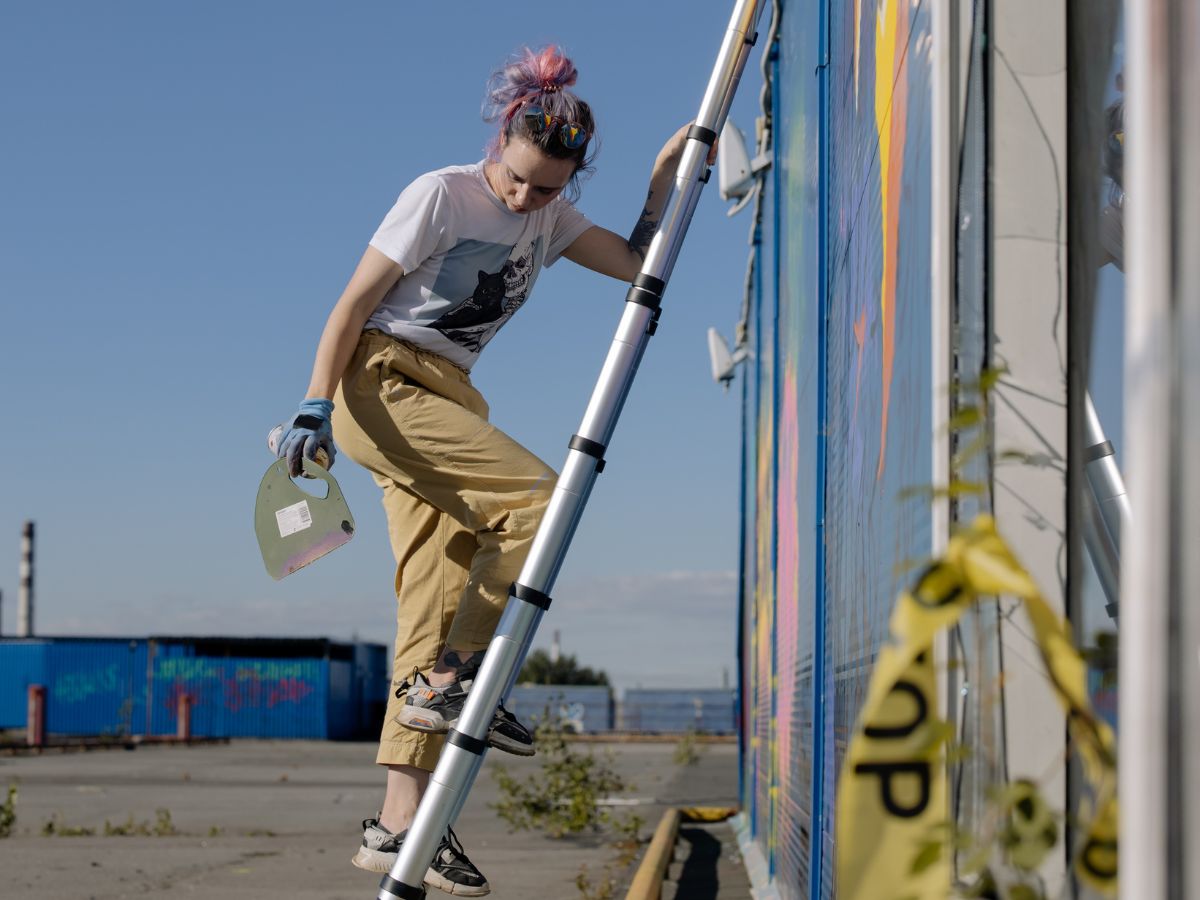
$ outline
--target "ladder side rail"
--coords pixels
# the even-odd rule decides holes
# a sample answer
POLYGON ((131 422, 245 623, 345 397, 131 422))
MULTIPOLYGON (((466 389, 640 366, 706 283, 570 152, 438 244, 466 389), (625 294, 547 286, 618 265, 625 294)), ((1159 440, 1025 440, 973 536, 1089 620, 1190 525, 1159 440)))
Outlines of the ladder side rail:
POLYGON ((1122 534, 1127 533, 1131 512, 1123 477, 1117 464, 1112 444, 1108 441, 1089 393, 1085 395, 1085 468, 1088 484, 1110 539, 1119 556, 1122 534))

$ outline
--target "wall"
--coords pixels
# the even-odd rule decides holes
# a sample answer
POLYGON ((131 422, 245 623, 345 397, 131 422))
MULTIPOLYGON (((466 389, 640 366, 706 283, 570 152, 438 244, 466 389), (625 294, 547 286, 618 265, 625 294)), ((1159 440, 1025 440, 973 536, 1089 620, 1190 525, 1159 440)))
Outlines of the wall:
POLYGON ((893 600, 914 564, 929 558, 931 540, 927 497, 918 492, 931 481, 929 15, 923 3, 829 2, 784 2, 770 74, 772 85, 773 165, 762 202, 762 223, 748 339, 752 354, 744 386, 745 420, 743 570, 743 799, 747 837, 765 858, 772 889, 784 897, 833 896, 834 782, 893 600))

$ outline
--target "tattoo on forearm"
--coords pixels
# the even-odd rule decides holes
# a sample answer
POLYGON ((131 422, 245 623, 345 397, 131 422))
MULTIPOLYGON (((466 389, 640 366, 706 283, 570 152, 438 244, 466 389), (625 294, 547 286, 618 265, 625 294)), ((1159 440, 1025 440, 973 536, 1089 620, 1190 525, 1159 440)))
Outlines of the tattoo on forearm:
POLYGON ((647 193, 646 204, 634 228, 627 241, 630 250, 644 260, 656 230, 659 223, 649 208, 649 202, 653 194, 653 189, 647 193))

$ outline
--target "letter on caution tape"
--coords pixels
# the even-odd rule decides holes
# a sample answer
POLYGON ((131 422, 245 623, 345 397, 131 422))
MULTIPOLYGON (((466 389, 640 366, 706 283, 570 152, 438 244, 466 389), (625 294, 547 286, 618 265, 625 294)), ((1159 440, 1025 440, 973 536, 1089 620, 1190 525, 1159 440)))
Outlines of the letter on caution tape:
POLYGON ((891 640, 880 649, 856 730, 850 742, 839 780, 837 809, 838 893, 843 900, 944 897, 950 886, 950 859, 945 851, 931 859, 924 853, 947 819, 944 746, 950 727, 936 717, 936 676, 931 653, 934 635, 953 624, 980 596, 1007 595, 1023 599, 1053 691, 1067 714, 1068 729, 1094 800, 1081 849, 1076 853, 1075 868, 1080 880, 1104 894, 1115 894, 1117 882, 1117 816, 1114 738, 1109 727, 1092 712, 1086 690, 1086 669, 1062 620, 1054 613, 996 531, 991 516, 979 516, 970 529, 950 539, 944 558, 927 567, 912 590, 898 598, 890 620, 891 640))

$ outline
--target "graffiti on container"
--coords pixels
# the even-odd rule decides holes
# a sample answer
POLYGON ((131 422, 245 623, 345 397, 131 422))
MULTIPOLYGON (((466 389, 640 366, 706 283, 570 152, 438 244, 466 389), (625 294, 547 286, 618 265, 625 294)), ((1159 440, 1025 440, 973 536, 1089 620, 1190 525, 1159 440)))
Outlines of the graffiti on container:
POLYGON ((121 685, 118 665, 114 663, 94 671, 79 671, 62 674, 56 677, 52 690, 52 696, 57 701, 67 703, 75 703, 83 701, 95 695, 117 691, 121 685))
MULTIPOLYGON (((207 679, 222 679, 228 677, 229 665, 216 660, 200 658, 169 658, 156 661, 154 675, 155 679, 195 681, 207 679)), ((306 678, 311 678, 317 668, 315 660, 293 660, 289 661, 237 661, 234 677, 306 678)))
POLYGON ((585 705, 580 702, 574 702, 569 704, 565 703, 561 704, 558 712, 565 729, 575 733, 582 733, 585 729, 584 723, 585 711, 585 705))
POLYGON ((255 672, 244 676, 239 671, 239 677, 223 680, 224 702, 226 709, 235 712, 243 708, 272 708, 281 703, 298 703, 315 690, 313 686, 306 681, 296 678, 284 678, 276 680, 263 680, 255 672))
POLYGON ((281 662, 270 661, 240 662, 234 667, 216 661, 197 659, 170 659, 162 661, 156 668, 155 678, 170 682, 170 687, 162 697, 161 704, 174 716, 181 696, 190 696, 193 706, 220 704, 227 711, 235 713, 245 709, 272 709, 282 704, 298 704, 316 691, 317 664, 312 660, 281 662))

